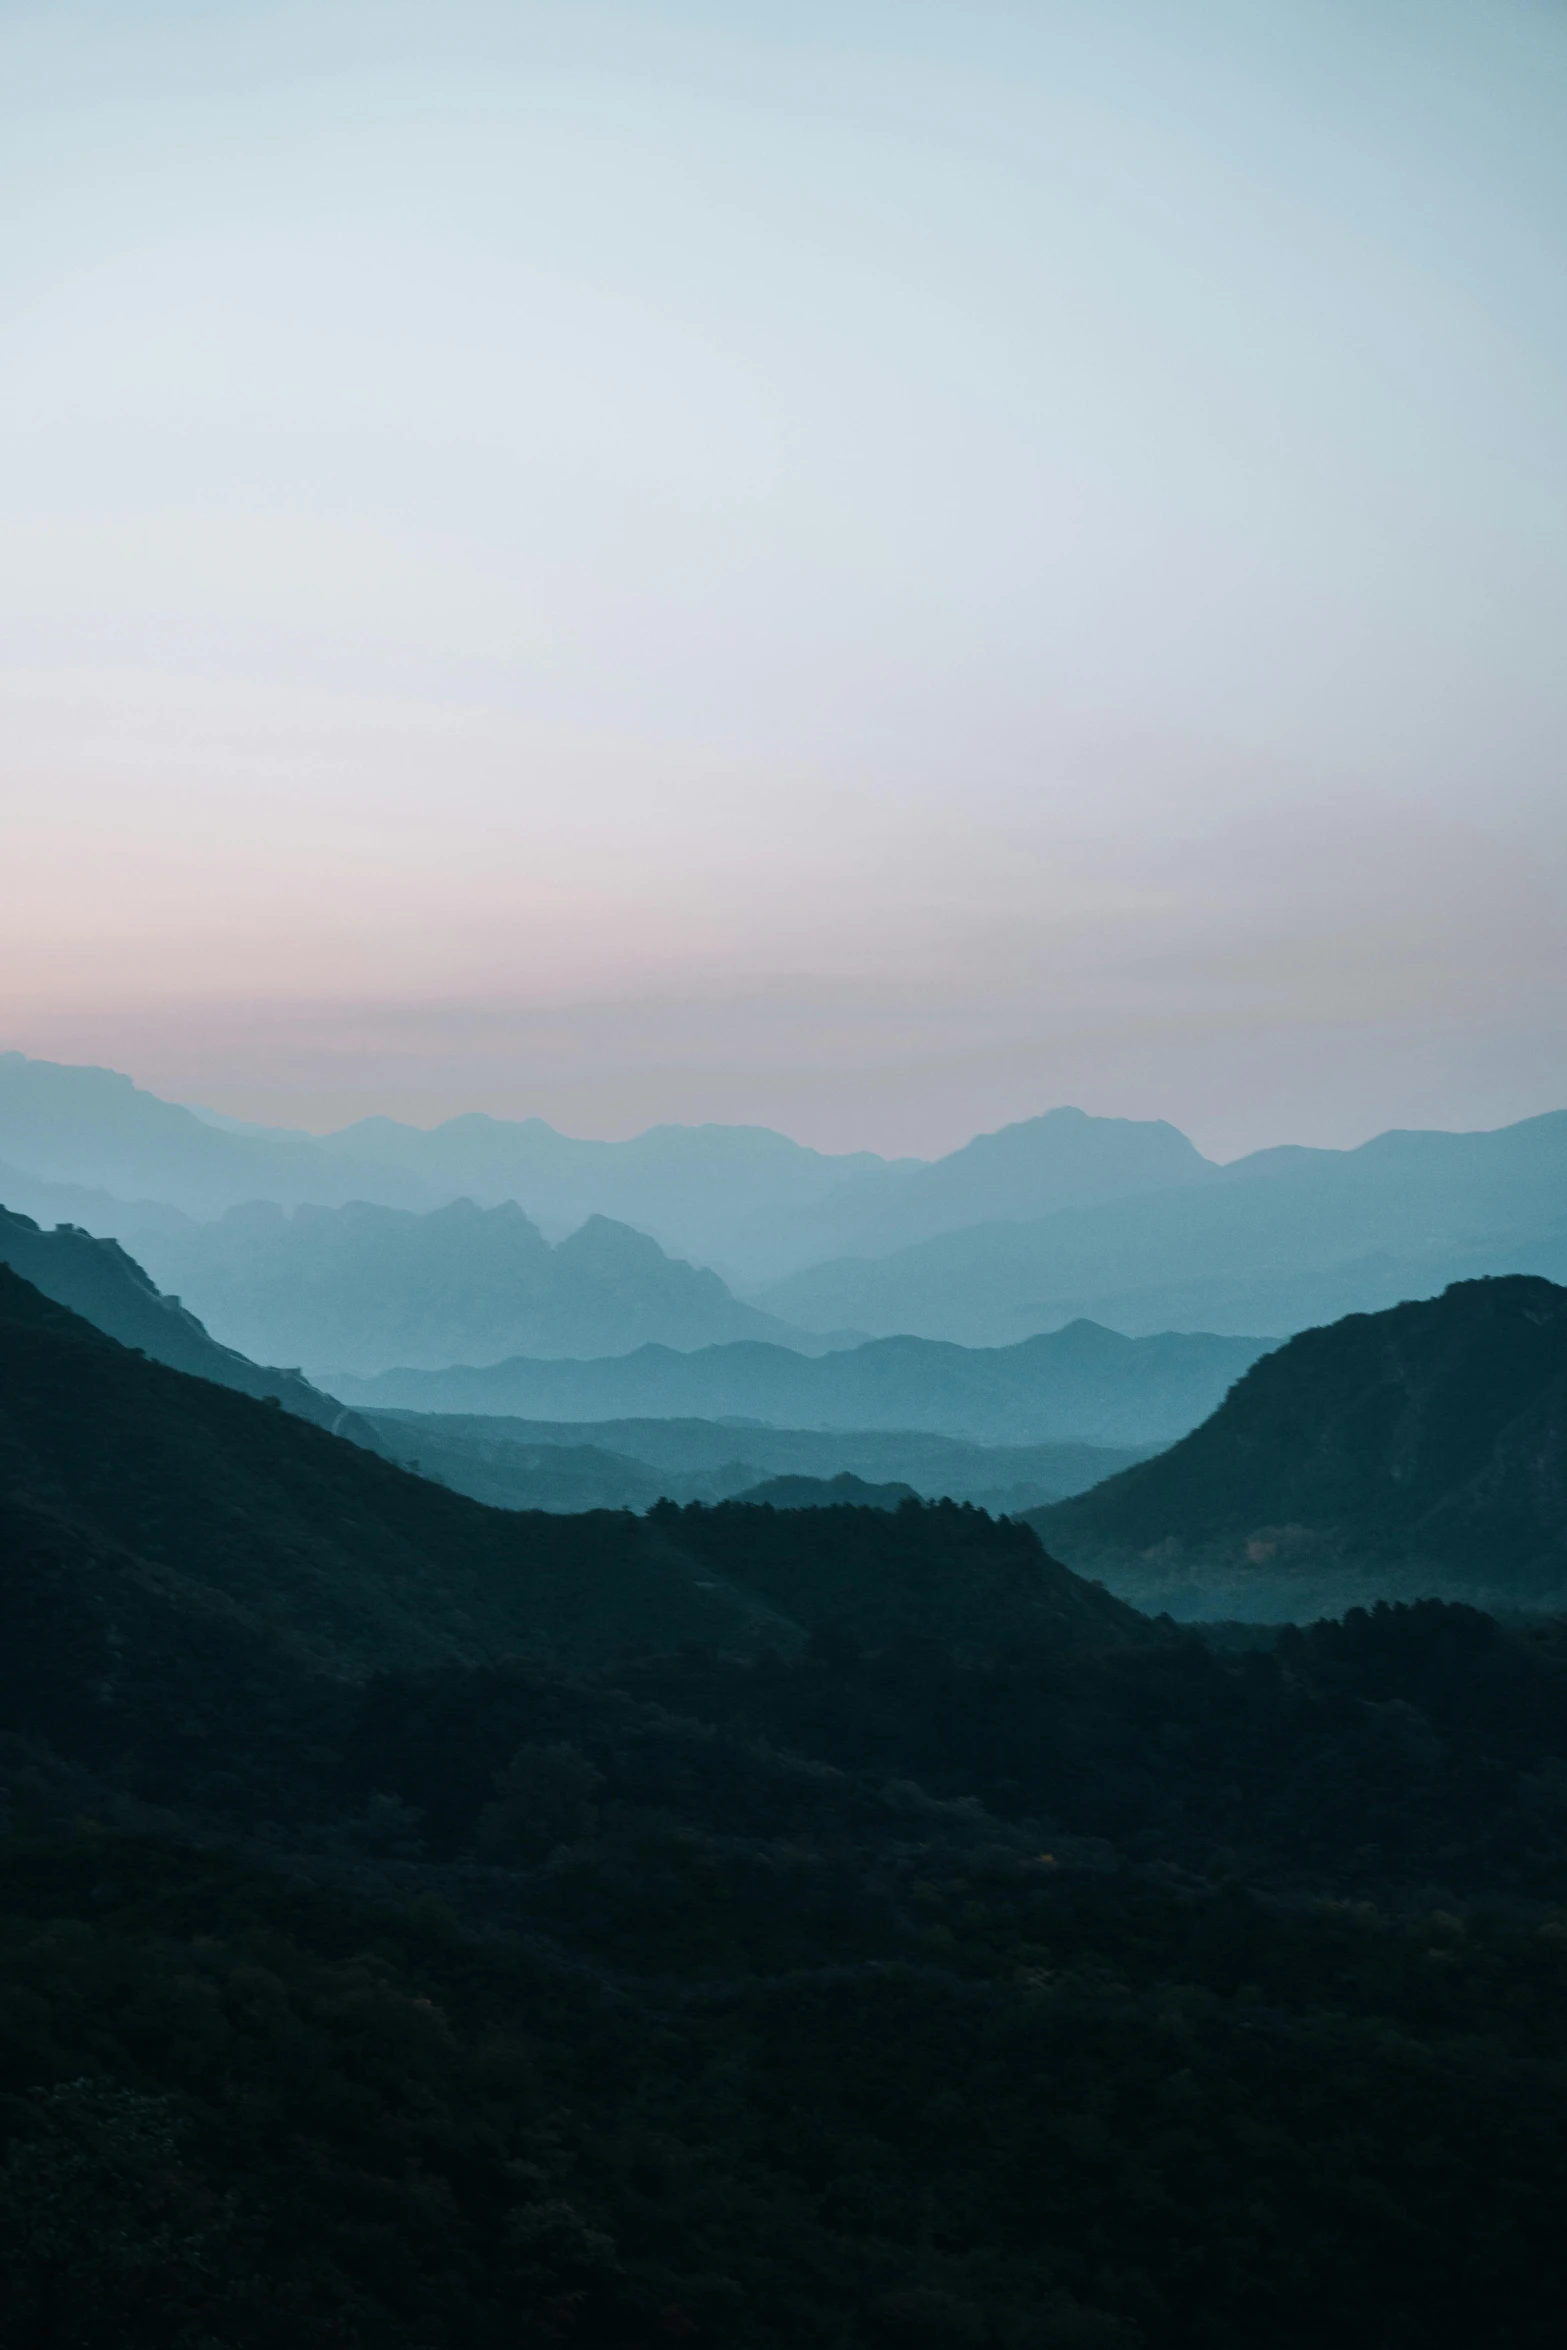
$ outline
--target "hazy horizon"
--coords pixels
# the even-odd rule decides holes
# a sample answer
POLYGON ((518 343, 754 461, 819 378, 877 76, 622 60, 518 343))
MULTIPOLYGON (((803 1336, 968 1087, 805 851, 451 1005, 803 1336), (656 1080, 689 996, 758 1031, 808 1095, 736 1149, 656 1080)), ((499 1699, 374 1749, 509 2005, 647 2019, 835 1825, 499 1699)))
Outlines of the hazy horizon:
POLYGON ((663 1121, 767 1124, 823 1147, 932 1155, 1054 1103, 1172 1122, 1221 1159, 1275 1142, 1350 1144, 1393 1126, 1490 1128, 1567 1101, 1567 304, 1567 16, 1523 0, 1228 0, 807 6, 310 0, 65 2, 0 20, 0 412, 15 461, 0 488, 1 778, 0 1032, 32 1055, 120 1067, 161 1096, 318 1131, 379 1111, 425 1126, 469 1107, 609 1136, 663 1121))
MULTIPOLYGON (((397 1118, 395 1111, 371 1110, 353 1119, 336 1121, 320 1115, 312 1122, 244 1117, 201 1100, 158 1096, 220 1128, 234 1126, 272 1132, 295 1132, 318 1139, 341 1133, 357 1123, 390 1117, 397 1124, 425 1132, 475 1113, 507 1122, 521 1122, 538 1117, 566 1140, 624 1142, 660 1128, 740 1127, 773 1132, 806 1147, 832 1152, 833 1145, 809 1143, 808 1138, 764 1120, 694 1120, 655 1118, 611 1131, 586 1132, 557 1124, 536 1110, 494 1111, 470 1102, 436 1116, 397 1118)), ((1138 1113, 1111 1109, 1086 1113, 1078 1103, 1049 1101, 996 1128, 977 1128, 958 1134, 952 1142, 930 1152, 886 1152, 879 1154, 890 1161, 932 1160, 1013 1125, 1029 1123, 1064 1112, 1139 1123, 1138 1113)), ((1284 1134, 1229 1154, 1206 1148, 1201 1138, 1176 1118, 1165 1120, 1216 1164, 1228 1164, 1255 1151, 1297 1144, 1301 1138, 1284 1134)), ((1524 1120, 1505 1120, 1487 1124, 1430 1128, 1425 1131, 1482 1133, 1567 1110, 1567 1100, 1527 1115, 1524 1120)), ((1395 1129, 1381 1125, 1344 1141, 1307 1147, 1351 1149, 1395 1129)), ((875 1151, 874 1144, 850 1144, 843 1149, 875 1151)), ((0 1043, 0 1061, 17 1048, 0 1043)), ((62 1064, 104 1070, 103 1063, 62 1064)), ((133 1078, 142 1091, 157 1094, 157 1089, 133 1078)), ((129 1071, 108 1069, 110 1076, 130 1076, 129 1071)), ((23 1058, 48 1058, 23 1054, 23 1058)))
MULTIPOLYGON (((728 1125, 743 1123, 739 1121, 656 1120, 646 1125, 633 1126, 614 1134, 574 1134, 566 1128, 555 1128, 569 1139, 619 1141, 636 1139, 640 1135, 664 1125, 688 1126, 696 1124, 728 1125)), ((194 1115, 221 1124, 237 1119, 237 1113, 215 1111, 210 1103, 187 1101, 176 1105, 190 1110, 194 1115)), ((1004 1122, 1010 1124, 1027 1123, 1036 1118, 1050 1115, 1059 1110, 1076 1110, 1082 1106, 1074 1103, 1049 1103, 1032 1112, 1024 1112, 1022 1119, 1004 1122)), ((460 1110, 447 1113, 443 1118, 400 1120, 396 1122, 429 1131, 453 1118, 458 1118, 471 1113, 460 1110)), ((1201 1141, 1176 1119, 1165 1121, 1187 1136, 1205 1156, 1220 1164, 1231 1163, 1215 1152, 1204 1150, 1201 1141)), ((319 1137, 326 1136, 346 1130, 342 1125, 321 1124, 297 1127, 293 1130, 319 1137)), ((1351 1149, 1391 1129, 1382 1127, 1344 1143, 1308 1147, 1351 1149)), ((948 1149, 960 1149, 968 1142, 1001 1129, 979 1129, 961 1136, 948 1149)), ((887 1152, 879 1154, 889 1159, 904 1158, 936 1158, 945 1153, 887 1152)), ((1255 1150, 1291 1145, 1297 1141, 1297 1137, 1278 1137, 1274 1144, 1265 1143, 1249 1146, 1255 1150)), ((1436 1129, 1432 1131, 1483 1132, 1497 1131, 1495 1126, 1436 1129)), ((1528 1115, 1548 1115, 1567 1108, 1567 1100, 1553 1105, 1550 1110, 1532 1113, 1528 1115)), ((1131 1113, 1103 1111, 1088 1114, 1107 1118, 1130 1117, 1131 1113)), ((774 1126, 765 1130, 786 1134, 786 1139, 803 1142, 802 1136, 788 1134, 786 1129, 774 1126)), ((267 1125, 265 1120, 237 1120, 242 1125, 267 1125)), ((524 1111, 518 1114, 519 1120, 540 1115, 536 1112, 524 1111)), ((850 1151, 858 1149, 873 1150, 873 1145, 847 1145, 850 1151)), ((369 1118, 391 1115, 383 1111, 364 1114, 369 1118)), ((1230 1160, 1249 1155, 1249 1151, 1230 1154, 1230 1160)), ((746 1125, 754 1127, 763 1122, 745 1120, 746 1125)), ((502 1113, 484 1112, 480 1113, 499 1118, 502 1113)), ((806 1145, 813 1148, 826 1149, 826 1145, 806 1145)), ((1506 1121, 1498 1123, 1512 1124, 1526 1121, 1506 1121)), ((544 1120, 552 1127, 554 1121, 544 1120)))

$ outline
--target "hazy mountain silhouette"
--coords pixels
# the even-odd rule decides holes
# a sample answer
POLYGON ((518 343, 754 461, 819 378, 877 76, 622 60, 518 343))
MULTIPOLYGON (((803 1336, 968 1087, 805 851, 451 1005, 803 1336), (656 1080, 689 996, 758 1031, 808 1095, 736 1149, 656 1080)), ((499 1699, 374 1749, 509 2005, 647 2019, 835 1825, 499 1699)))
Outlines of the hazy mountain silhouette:
POLYGON ((317 1390, 296 1370, 267 1367, 213 1340, 195 1315, 183 1307, 180 1297, 163 1295, 142 1267, 117 1243, 69 1227, 45 1233, 30 1219, 0 1207, 0 1265, 8 1266, 50 1299, 78 1314, 100 1331, 159 1362, 257 1398, 275 1400, 300 1417, 334 1429, 372 1448, 377 1441, 366 1424, 336 1399, 317 1390))
POLYGON ((486 1367, 460 1367, 434 1372, 402 1367, 373 1379, 334 1378, 332 1391, 358 1406, 593 1421, 648 1416, 713 1418, 739 1414, 781 1426, 869 1430, 930 1430, 988 1444, 1078 1443, 1141 1446, 1169 1442, 1205 1417, 1270 1340, 1174 1333, 1131 1339, 1083 1321, 1003 1350, 969 1349, 916 1338, 887 1339, 813 1358, 775 1346, 744 1342, 681 1354, 653 1345, 609 1360, 545 1362, 521 1358, 486 1367))
POLYGON ((1185 1614, 1305 1618, 1374 1597, 1447 1594, 1487 1605, 1567 1610, 1567 1290, 1540 1279, 1512 1277, 1455 1284, 1440 1298, 1306 1332, 1255 1364, 1209 1421, 1170 1450, 1083 1495, 1028 1515, 1049 1548, 1142 1604, 1185 1614))
MULTIPOLYGON (((663 1245, 756 1282, 843 1249, 878 1253, 940 1230, 1184 1184, 1214 1172, 1184 1137, 1167 1124, 1093 1118, 1065 1108, 979 1138, 934 1164, 862 1153, 820 1154, 762 1127, 660 1126, 621 1143, 564 1137, 539 1118, 508 1122, 472 1112, 425 1131, 378 1116, 321 1137, 203 1115, 159 1100, 111 1071, 35 1061, 0 1053, 0 1158, 30 1183, 74 1194, 69 1205, 27 1198, 28 1213, 77 1216, 87 1195, 166 1203, 204 1219, 259 1198, 283 1204, 345 1205, 352 1200, 423 1209, 466 1196, 486 1206, 514 1200, 556 1237, 598 1213, 655 1235, 663 1245)), ((129 1228, 93 1198, 92 1221, 124 1237, 129 1228)))
POLYGON ((645 1508, 658 1499, 715 1503, 740 1497, 770 1478, 794 1477, 815 1486, 843 1478, 976 1505, 997 1514, 1019 1512, 1086 1489, 1141 1458, 1141 1449, 1075 1444, 991 1447, 931 1433, 787 1429, 692 1419, 629 1419, 575 1424, 478 1415, 377 1411, 365 1414, 387 1455, 494 1506, 535 1509, 645 1508))
POLYGON ((1517 1271, 1567 1275, 1567 1112, 1557 1112, 1488 1134, 1388 1133, 1351 1152, 1283 1149, 1258 1153, 1179 1188, 1018 1222, 951 1232, 879 1260, 845 1259, 792 1276, 758 1293, 761 1304, 807 1326, 851 1326, 877 1334, 913 1330, 975 1346, 1000 1345, 1083 1314, 1133 1333, 1175 1328, 1289 1330, 1440 1290, 1455 1279, 1517 1271))
MULTIPOLYGON (((817 1153, 761 1128, 660 1126, 625 1142, 578 1141, 535 1119, 453 1118, 430 1132, 375 1118, 324 1137, 222 1121, 162 1102, 109 1071, 32 1061, 0 1054, 0 1195, 42 1221, 80 1221, 151 1255, 155 1230, 171 1250, 165 1280, 196 1295, 196 1282, 173 1269, 183 1214, 208 1220, 245 1203, 344 1208, 353 1201, 422 1212, 466 1198, 488 1209, 512 1200, 553 1241, 598 1215, 632 1227, 678 1257, 719 1271, 744 1304, 811 1333, 915 1334, 989 1348, 1086 1317, 1126 1332, 1291 1330, 1438 1291, 1455 1279, 1521 1271, 1567 1278, 1567 1110, 1487 1134, 1388 1133, 1352 1152, 1277 1148, 1217 1167, 1170 1126, 1056 1110, 975 1140, 934 1163, 817 1153)), ((526 1352, 595 1352, 632 1343, 621 1338, 527 1341, 526 1352)))
MULTIPOLYGON (((121 1201, 153 1200, 204 1217, 253 1198, 347 1200, 356 1188, 349 1173, 337 1178, 330 1160, 312 1136, 269 1129, 224 1130, 135 1086, 129 1078, 107 1069, 44 1062, 12 1052, 0 1054, 0 1160, 39 1182, 108 1192, 121 1201)), ((438 1196, 400 1180, 393 1196, 399 1204, 434 1205, 438 1196)))
MULTIPOLYGON (((544 1357, 620 1354, 652 1341, 683 1350, 746 1337, 791 1345, 795 1334, 780 1320, 736 1301, 716 1273, 668 1258, 652 1238, 599 1216, 553 1247, 513 1201, 486 1210, 462 1200, 425 1213, 355 1202, 340 1208, 298 1207, 290 1214, 268 1203, 232 1209, 220 1220, 138 1235, 137 1246, 160 1282, 186 1296, 224 1337, 247 1352, 367 1375, 400 1363, 438 1368, 456 1361, 483 1363, 522 1353, 544 1357)), ((823 1340, 807 1336, 801 1343, 817 1351, 823 1340)))
POLYGON ((845 1253, 876 1259, 940 1233, 1005 1219, 1027 1218, 1209 1181, 1220 1173, 1177 1129, 1163 1122, 1094 1117, 1066 1106, 986 1134, 934 1163, 867 1172, 777 1224, 772 1235, 756 1235, 749 1260, 770 1253, 802 1260, 845 1253))
MULTIPOLYGON (((664 1245, 709 1263, 731 1256, 742 1232, 807 1204, 866 1170, 885 1172, 890 1164, 871 1153, 824 1155, 763 1128, 662 1126, 621 1143, 562 1136, 540 1118, 506 1122, 473 1112, 426 1131, 386 1118, 369 1118, 326 1137, 208 1117, 160 1100, 113 1071, 32 1060, 14 1052, 0 1054, 0 1160, 34 1183, 104 1192, 121 1202, 157 1201, 204 1220, 259 1198, 283 1205, 343 1206, 352 1201, 427 1210, 466 1196, 487 1207, 515 1199, 556 1238, 598 1213, 656 1235, 664 1245)), ((94 1222, 123 1238, 135 1226, 95 1215, 94 1222)), ((47 1216, 52 1203, 45 1198, 27 1211, 47 1216)))

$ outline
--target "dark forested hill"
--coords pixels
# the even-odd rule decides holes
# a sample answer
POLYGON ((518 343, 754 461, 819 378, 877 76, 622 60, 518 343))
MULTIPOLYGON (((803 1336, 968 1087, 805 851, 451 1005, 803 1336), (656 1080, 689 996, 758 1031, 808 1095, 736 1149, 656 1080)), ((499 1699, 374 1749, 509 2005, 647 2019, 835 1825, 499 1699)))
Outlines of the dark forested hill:
POLYGON ((1517 1633, 1464 1606, 1386 1607, 1233 1651, 1148 1620, 1048 1558, 1028 1529, 965 1508, 680 1508, 555 1520, 484 1510, 263 1403, 143 1359, 0 1270, 0 2338, 25 2350, 1251 2350, 1555 2350, 1567 2277, 1561 2089, 1567 2037, 1567 1646, 1556 1626, 1517 1633))
POLYGON ((1520 1276, 1456 1284, 1440 1297, 1303 1333, 1252 1368, 1211 1419, 1171 1450, 1078 1497, 1029 1514, 1052 1549, 1143 1602, 1187 1614, 1301 1616, 1372 1595, 1444 1592, 1502 1606, 1567 1609, 1567 1289, 1520 1276))
MULTIPOLYGON (((917 1511, 874 1533, 839 1570, 839 1598, 780 1603, 775 1572, 751 1573, 743 1542, 715 1567, 707 1517, 641 1520, 610 1511, 569 1518, 489 1509, 224 1388, 165 1369, 123 1349, 0 1268, 0 1473, 12 1507, 35 1526, 47 1517, 63 1580, 97 1575, 103 1559, 184 1610, 212 1608, 312 1668, 344 1674, 450 1658, 472 1661, 541 1643, 572 1662, 602 1661, 624 1647, 707 1639, 741 1651, 764 1641, 791 1648, 823 1617, 863 1619, 869 1602, 854 1595, 854 1572, 872 1575, 876 1590, 905 1569, 923 1595, 913 1615, 883 1594, 890 1623, 964 1644, 1025 1634, 1045 1579, 1084 1590, 1043 1558, 1032 1535, 969 1510, 917 1511)), ((1108 1625, 1127 1615, 1108 1598, 1095 1602, 1108 1625)))
POLYGON ((176 1297, 165 1296, 136 1261, 117 1243, 66 1225, 46 1232, 29 1218, 0 1208, 0 1263, 125 1346, 138 1349, 159 1362, 255 1397, 275 1399, 296 1415, 353 1437, 356 1442, 374 1447, 377 1441, 365 1424, 294 1371, 260 1364, 213 1340, 200 1321, 176 1297))

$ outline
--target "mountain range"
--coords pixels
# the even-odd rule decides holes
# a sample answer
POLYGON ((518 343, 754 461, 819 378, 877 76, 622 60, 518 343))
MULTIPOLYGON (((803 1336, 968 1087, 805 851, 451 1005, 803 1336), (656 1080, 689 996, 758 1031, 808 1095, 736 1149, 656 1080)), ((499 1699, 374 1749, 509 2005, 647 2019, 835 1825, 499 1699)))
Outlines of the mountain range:
MULTIPOLYGON (((1283 1333, 1439 1291, 1454 1280, 1518 1272, 1567 1278, 1567 1111, 1486 1134, 1387 1133, 1352 1151, 1280 1148, 1215 1165, 1170 1126, 1055 1110, 975 1140, 933 1163, 811 1151, 763 1128, 660 1127, 625 1142, 577 1141, 537 1121, 462 1116, 428 1132, 376 1118, 325 1136, 247 1125, 163 1102, 110 1071, 46 1063, 0 1054, 0 1198, 40 1221, 69 1221, 121 1239, 232 1343, 323 1361, 296 1273, 302 1266, 347 1309, 376 1229, 391 1261, 441 1255, 396 1224, 355 1224, 356 1204, 426 1214, 462 1200, 487 1211, 513 1203, 542 1243, 562 1241, 594 1217, 627 1226, 728 1285, 727 1307, 710 1291, 706 1309, 736 1331, 746 1310, 773 1315, 772 1336, 809 1349, 840 1344, 847 1335, 914 1335, 994 1348, 1084 1317, 1133 1336, 1168 1330, 1283 1333), (339 1212, 340 1266, 325 1273, 329 1227, 227 1214, 255 1203, 339 1212), (227 1301, 253 1318, 230 1329, 227 1301)), ((371 1369, 496 1353, 591 1355, 649 1340, 686 1347, 716 1338, 689 1279, 668 1277, 659 1322, 646 1281, 618 1324, 602 1295, 573 1321, 564 1271, 526 1308, 539 1335, 513 1347, 486 1303, 465 1293, 408 1295, 404 1343, 378 1358, 340 1349, 342 1368, 371 1369)), ((400 1336, 391 1294, 351 1320, 400 1336)))
POLYGON ((177 1297, 166 1296, 118 1243, 66 1226, 45 1233, 32 1220, 0 1209, 0 1260, 108 1336, 158 1362, 282 1406, 496 1507, 566 1512, 607 1507, 644 1509, 660 1497, 721 1501, 773 1475, 908 1481, 914 1491, 1011 1512, 1083 1489, 1128 1464, 1142 1449, 1071 1442, 999 1447, 930 1432, 794 1429, 686 1418, 649 1418, 575 1424, 399 1411, 355 1412, 293 1371, 264 1366, 216 1342, 177 1297))
POLYGON ((1299 1619, 1394 1595, 1450 1595, 1478 1605, 1567 1613, 1567 1289, 1537 1278, 1507 1277, 1454 1284, 1443 1296, 1302 1333, 1253 1365, 1210 1419, 1170 1450, 1064 1502, 1028 1514, 1052 1551, 1144 1607, 1189 1617, 1299 1619))
POLYGON ((1352 1151, 1283 1149, 1261 1152, 1174 1188, 1020 1221, 977 1224, 883 1256, 846 1258, 797 1273, 756 1293, 760 1303, 807 1328, 846 1323, 875 1335, 912 1330, 970 1345, 999 1345, 1084 1315, 1133 1334, 1175 1329, 1291 1331, 1439 1291, 1454 1280, 1515 1272, 1567 1279, 1567 1112, 1555 1112, 1488 1134, 1388 1133, 1352 1151))
POLYGON ((653 1238, 597 1214, 553 1247, 513 1201, 484 1210, 463 1198, 426 1213, 356 1202, 334 1208, 253 1203, 210 1223, 187 1220, 137 1233, 132 1245, 162 1286, 184 1297, 229 1342, 251 1355, 366 1375, 403 1364, 435 1369, 457 1362, 485 1365, 519 1353, 541 1357, 624 1354, 650 1341, 683 1350, 750 1338, 817 1351, 834 1341, 794 1331, 783 1320, 737 1301, 717 1274, 668 1257, 653 1238))
POLYGON ((1143 1447, 1168 1443, 1208 1416, 1232 1384, 1271 1341, 1174 1333, 1133 1339, 1081 1320, 1005 1349, 968 1348, 916 1338, 888 1338, 812 1358, 775 1345, 742 1342, 681 1353, 655 1345, 601 1360, 543 1362, 522 1357, 489 1366, 427 1371, 403 1368, 369 1379, 335 1376, 330 1391, 357 1408, 580 1421, 659 1417, 756 1420, 776 1427, 876 1431, 930 1431, 988 1445, 1078 1444, 1143 1447))
POLYGON ((375 1117, 325 1136, 222 1119, 162 1100, 108 1069, 45 1062, 0 1052, 0 1190, 32 1215, 82 1220, 122 1238, 146 1230, 168 1207, 206 1221, 253 1201, 331 1207, 358 1201, 425 1211, 465 1197, 487 1207, 516 1200, 552 1239, 562 1237, 595 1214, 630 1223, 674 1252, 711 1266, 750 1265, 743 1235, 766 1230, 862 1175, 887 1176, 891 1164, 869 1153, 833 1155, 812 1151, 764 1128, 664 1126, 620 1143, 566 1137, 538 1119, 505 1121, 470 1113, 427 1131, 375 1117))

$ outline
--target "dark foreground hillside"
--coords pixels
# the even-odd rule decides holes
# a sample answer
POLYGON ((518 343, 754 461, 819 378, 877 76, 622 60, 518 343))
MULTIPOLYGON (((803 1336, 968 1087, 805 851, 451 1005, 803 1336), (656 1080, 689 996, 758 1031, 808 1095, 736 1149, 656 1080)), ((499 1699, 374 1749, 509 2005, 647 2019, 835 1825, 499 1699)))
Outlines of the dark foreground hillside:
POLYGON ((1384 1609, 1229 1655, 1144 1618, 1047 1560, 1028 1531, 965 1509, 695 1508, 561 1520, 485 1511, 267 1407, 130 1356, 14 1281, 0 1285, 0 1799, 0 2339, 45 2350, 340 2350, 941 2350, 1545 2349, 1560 2339, 1567 2181, 1567 1656, 1550 1630, 1520 1636, 1465 1608, 1384 1609))
POLYGON ((378 1441, 364 1421, 310 1384, 299 1371, 262 1365, 215 1341, 179 1298, 165 1295, 119 1243, 64 1224, 46 1232, 29 1217, 0 1207, 0 1263, 116 1340, 172 1367, 260 1398, 272 1398, 298 1416, 312 1420, 373 1449, 378 1441))
POLYGON ((1516 1276, 1455 1284, 1440 1297, 1306 1331, 1254 1365, 1208 1422, 1162 1456, 1121 1473, 1089 1493, 1027 1514, 1049 1548, 1142 1605, 1185 1615, 1276 1619, 1338 1610, 1368 1597, 1442 1595, 1505 1609, 1567 1611, 1567 1290, 1539 1278, 1516 1276))

